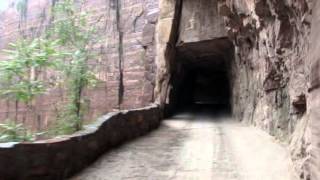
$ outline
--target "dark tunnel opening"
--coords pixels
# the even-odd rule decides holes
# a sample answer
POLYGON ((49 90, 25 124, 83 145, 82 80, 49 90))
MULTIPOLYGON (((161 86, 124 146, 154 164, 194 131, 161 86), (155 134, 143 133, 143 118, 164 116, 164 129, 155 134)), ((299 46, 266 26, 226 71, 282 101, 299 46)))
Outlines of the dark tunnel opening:
POLYGON ((166 111, 167 117, 181 111, 201 111, 203 110, 221 114, 221 113, 230 115, 232 107, 232 86, 231 63, 233 59, 233 46, 229 40, 224 38, 216 40, 204 42, 199 42, 190 44, 186 44, 177 47, 177 52, 176 57, 171 74, 169 101, 166 111))
POLYGON ((185 76, 182 80, 180 89, 177 95, 178 100, 177 104, 178 108, 184 108, 187 106, 205 106, 205 105, 223 109, 229 109, 230 105, 230 96, 229 79, 226 71, 221 70, 217 71, 212 70, 209 65, 208 67, 205 66, 203 67, 195 65, 193 68, 190 64, 191 67, 186 67, 187 71, 185 76))

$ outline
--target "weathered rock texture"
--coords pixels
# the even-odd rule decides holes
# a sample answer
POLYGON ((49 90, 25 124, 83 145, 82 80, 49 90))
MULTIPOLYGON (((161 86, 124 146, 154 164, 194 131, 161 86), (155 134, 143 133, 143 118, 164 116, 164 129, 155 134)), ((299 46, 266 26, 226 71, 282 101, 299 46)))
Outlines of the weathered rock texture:
MULTIPOLYGON (((313 138, 317 138, 320 129, 313 122, 312 116, 318 117, 315 109, 311 111, 311 120, 309 109, 318 107, 316 101, 316 93, 310 98, 308 82, 310 78, 310 62, 308 61, 311 26, 317 23, 318 19, 316 14, 312 15, 313 1, 301 0, 297 1, 291 0, 278 1, 268 0, 224 0, 212 1, 208 0, 196 1, 177 1, 175 5, 167 6, 169 1, 163 0, 165 5, 160 7, 160 12, 172 11, 169 22, 174 26, 180 24, 180 30, 160 26, 159 33, 163 30, 179 37, 176 42, 168 37, 163 44, 160 40, 160 50, 158 47, 158 77, 157 90, 162 89, 158 95, 163 98, 157 99, 163 104, 167 104, 170 108, 170 93, 175 93, 173 81, 180 81, 179 77, 175 79, 172 75, 180 69, 176 54, 170 45, 176 44, 177 50, 189 42, 200 44, 205 41, 227 37, 233 42, 235 49, 233 58, 232 53, 227 53, 230 57, 225 59, 231 60, 230 74, 232 97, 232 110, 235 117, 240 120, 261 128, 282 141, 290 143, 292 158, 295 164, 298 175, 302 179, 318 179, 319 177, 310 173, 316 174, 319 170, 319 165, 314 157, 318 157, 318 146, 315 140, 311 140, 310 131, 311 126, 313 138), (223 16, 224 26, 220 21, 219 17, 223 16), (313 15, 315 23, 310 22, 313 15), (313 171, 309 170, 311 165, 313 171), (162 82, 169 82, 168 84, 162 82)), ((313 63, 315 76, 312 81, 311 89, 318 88, 318 63, 313 63)), ((313 41, 317 42, 317 28, 314 28, 313 41)), ((194 54, 193 49, 187 49, 188 56, 194 54)), ((314 45, 314 53, 320 48, 314 45)), ((163 19, 159 21, 167 22, 168 18, 163 19)), ((317 6, 313 11, 317 12, 317 6)), ((159 37, 164 37, 160 33, 159 37)))
MULTIPOLYGON (((154 97, 153 92, 155 81, 155 45, 154 40, 155 28, 158 18, 158 1, 148 0, 131 1, 121 0, 87 0, 83 6, 88 10, 93 23, 95 23, 102 42, 96 45, 95 50, 98 54, 98 58, 90 60, 90 64, 95 67, 96 76, 102 81, 97 87, 86 92, 89 97, 89 110, 86 119, 91 120, 102 114, 115 110, 143 107, 153 102, 154 97)), ((0 13, 0 48, 6 48, 9 43, 21 36, 35 37, 40 35, 50 23, 50 9, 56 0, 29 0, 24 14, 17 12, 16 4, 17 0, 12 0, 8 9, 0 13)), ((37 118, 31 115, 26 113, 26 108, 20 103, 17 109, 15 103, 3 102, 0 103, 0 119, 14 118, 17 111, 19 121, 23 121, 35 129, 45 129, 55 118, 56 114, 56 110, 62 103, 66 93, 61 89, 54 89, 36 101, 36 110, 37 118)), ((49 80, 51 78, 44 74, 41 78, 49 80)))
POLYGON ((114 112, 101 117, 96 123, 86 127, 85 129, 71 136, 62 137, 45 141, 40 141, 32 143, 4 144, 0 144, 0 176, 1 180, 61 180, 66 179, 86 167, 109 149, 118 145, 124 142, 145 134, 159 125, 160 121, 160 112, 158 107, 154 105, 141 109, 118 112, 114 112))
POLYGON ((220 13, 225 16, 228 33, 229 38, 234 42, 235 48, 235 56, 232 67, 233 109, 233 114, 241 120, 257 126, 265 130, 279 139, 287 141, 291 140, 293 160, 295 161, 301 178, 308 179, 309 175, 307 170, 305 171, 308 156, 307 147, 311 140, 306 135, 308 118, 306 114, 309 70, 307 60, 309 49, 309 45, 310 21, 312 5, 311 1, 276 1, 268 0, 246 1, 236 1, 228 0, 219 2, 220 13))
POLYGON ((272 134, 280 138, 287 138, 294 130, 297 123, 305 113, 306 107, 307 80, 308 76, 308 70, 305 65, 308 51, 308 38, 310 30, 310 23, 308 17, 311 17, 311 5, 304 1, 296 1, 298 2, 286 1, 277 2, 273 1, 261 0, 259 1, 227 1, 220 4, 221 13, 225 15, 226 19, 226 27, 230 38, 234 43, 236 49, 233 70, 234 78, 234 103, 234 113, 242 120, 251 122, 267 130, 272 134), (246 103, 246 107, 241 105, 246 103))
POLYGON ((320 117, 320 110, 319 112, 320 104, 320 45, 320 33, 319 35, 320 27, 320 1, 315 1, 313 5, 312 26, 310 39, 311 45, 309 53, 309 57, 307 63, 311 70, 309 81, 309 90, 310 92, 308 96, 308 107, 309 121, 308 126, 311 130, 311 146, 309 150, 311 157, 308 162, 308 167, 310 171, 310 179, 320 179, 320 132, 320 125, 319 121, 320 117))
POLYGON ((179 38, 178 43, 185 43, 196 42, 214 39, 224 37, 226 36, 226 32, 224 26, 223 16, 220 15, 218 11, 218 1, 214 0, 196 0, 198 1, 190 0, 183 0, 182 5, 180 23, 179 34, 179 38))

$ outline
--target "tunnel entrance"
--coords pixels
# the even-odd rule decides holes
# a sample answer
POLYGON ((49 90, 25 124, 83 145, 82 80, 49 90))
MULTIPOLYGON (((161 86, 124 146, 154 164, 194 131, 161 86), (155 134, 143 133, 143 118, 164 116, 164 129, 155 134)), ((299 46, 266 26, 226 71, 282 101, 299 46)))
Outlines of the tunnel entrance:
POLYGON ((230 113, 232 108, 231 104, 232 98, 231 92, 232 84, 231 66, 233 58, 233 44, 226 38, 220 38, 220 39, 177 45, 175 61, 172 64, 171 80, 170 83, 171 86, 169 98, 169 103, 167 107, 168 115, 171 115, 178 111, 189 109, 195 110, 204 109, 209 109, 216 112, 230 113))
POLYGON ((215 59, 218 57, 209 57, 213 59, 204 60, 201 62, 186 64, 185 66, 186 74, 183 78, 181 83, 180 92, 176 95, 178 95, 178 106, 181 107, 189 105, 210 105, 219 107, 222 106, 226 108, 230 105, 230 94, 229 81, 226 69, 223 64, 216 64, 212 62, 221 61, 220 59, 215 59))

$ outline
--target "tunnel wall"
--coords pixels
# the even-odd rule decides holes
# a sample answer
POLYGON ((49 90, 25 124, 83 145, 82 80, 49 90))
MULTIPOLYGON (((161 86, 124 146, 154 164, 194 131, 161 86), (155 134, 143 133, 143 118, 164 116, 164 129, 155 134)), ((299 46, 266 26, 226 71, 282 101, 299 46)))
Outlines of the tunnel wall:
POLYGON ((219 1, 219 11, 225 18, 225 23, 229 38, 235 44, 235 57, 232 66, 233 108, 233 113, 235 117, 245 123, 254 125, 264 130, 282 141, 290 145, 292 158, 299 177, 302 179, 310 179, 310 172, 308 162, 311 157, 310 152, 310 138, 308 125, 309 121, 308 108, 307 103, 311 100, 308 93, 308 84, 310 72, 309 63, 307 60, 309 49, 311 20, 313 3, 309 0, 294 1, 290 0, 277 1, 267 0, 250 1, 244 0, 235 1, 231 0, 219 1))
POLYGON ((162 113, 163 117, 166 113, 167 108, 168 110, 168 106, 172 105, 169 101, 170 91, 172 88, 170 84, 171 76, 172 78, 171 72, 175 65, 175 61, 176 51, 175 45, 178 39, 178 33, 180 21, 182 4, 182 0, 160 0, 159 5, 160 11, 159 20, 158 24, 156 28, 156 51, 157 49, 156 63, 157 67, 155 92, 156 101, 160 106, 162 113))
POLYGON ((158 127, 160 120, 160 112, 158 106, 154 105, 145 108, 111 113, 100 118, 94 124, 86 126, 83 130, 73 135, 60 137, 44 141, 38 141, 31 143, 0 143, 0 180, 61 180, 71 176, 86 167, 108 150, 119 145, 124 142, 135 138, 141 136, 158 127))
MULTIPOLYGON (((289 145, 292 159, 296 168, 297 176, 301 179, 310 179, 310 166, 319 171, 318 163, 314 163, 316 155, 310 152, 311 143, 310 129, 314 130, 312 137, 317 138, 318 129, 316 124, 310 126, 310 117, 309 108, 317 107, 315 100, 317 88, 311 97, 309 92, 310 66, 307 58, 309 54, 310 36, 311 23, 312 13, 313 4, 317 0, 286 0, 282 1, 264 0, 251 1, 247 0, 217 0, 218 11, 224 20, 224 27, 218 26, 224 29, 226 34, 235 47, 234 53, 228 53, 228 59, 232 59, 230 66, 230 76, 232 93, 231 102, 234 117, 242 122, 259 127, 283 142, 289 145), (309 163, 312 158, 313 166, 309 163), (313 105, 308 104, 313 101, 313 105)), ((182 34, 176 43, 176 46, 188 44, 188 40, 197 42, 201 33, 197 27, 204 29, 208 27, 203 19, 193 22, 193 18, 181 17, 181 21, 190 20, 186 22, 179 22, 184 26, 174 33, 186 32, 183 27, 196 28, 195 32, 188 29, 188 34, 196 36, 184 38, 182 34)), ((167 76, 159 76, 165 78, 160 82, 168 82, 163 86, 167 96, 172 88, 169 81, 174 64, 174 58, 169 59, 157 58, 158 63, 167 63, 172 65, 166 70, 167 76)), ((193 11, 198 8, 197 12, 206 14, 205 10, 198 11, 200 6, 195 5, 190 8, 183 8, 184 4, 180 9, 186 9, 193 11)), ((162 98, 161 104, 168 104, 170 97, 159 94, 162 98)), ((212 27, 207 29, 208 34, 216 32, 212 27)), ((160 71, 169 66, 158 67, 160 71)), ((193 12, 188 12, 188 16, 192 17, 193 12)), ((212 17, 207 21, 212 21, 216 17, 212 17)), ((172 46, 175 42, 167 41, 172 46)), ((213 27, 216 22, 211 22, 213 27)), ((180 21, 179 18, 172 21, 180 21)), ((314 153, 318 151, 316 146, 314 153)), ((312 179, 318 179, 315 175, 312 179)), ((313 116, 318 117, 314 112, 313 116)), ((210 35, 206 37, 215 37, 210 35)), ((174 12, 174 8, 170 9, 174 12)))
POLYGON ((310 95, 309 93, 308 109, 308 113, 310 118, 308 126, 310 130, 311 138, 311 144, 310 153, 312 158, 308 159, 308 167, 310 171, 310 179, 313 180, 320 179, 320 133, 319 135, 320 129, 320 37, 319 33, 320 29, 320 2, 316 1, 313 7, 312 26, 310 40, 311 40, 311 44, 308 59, 308 63, 310 66, 311 71, 309 83, 309 89, 310 95))

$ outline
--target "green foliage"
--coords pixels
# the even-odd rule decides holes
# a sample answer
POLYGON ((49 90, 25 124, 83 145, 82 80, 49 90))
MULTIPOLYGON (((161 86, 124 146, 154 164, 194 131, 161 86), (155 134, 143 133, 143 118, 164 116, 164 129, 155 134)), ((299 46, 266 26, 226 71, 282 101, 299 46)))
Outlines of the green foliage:
POLYGON ((13 121, 8 120, 8 122, 3 124, 0 124, 0 143, 7 142, 17 142, 28 141, 32 141, 35 139, 35 135, 27 131, 27 129, 23 127, 23 124, 18 124, 13 121))
MULTIPOLYGON (((66 105, 58 110, 57 122, 53 131, 56 134, 69 134, 82 129, 84 119, 84 115, 88 107, 87 99, 83 92, 88 88, 94 87, 97 82, 96 76, 90 67, 88 61, 96 56, 92 50, 94 45, 99 41, 95 29, 95 25, 88 23, 88 17, 87 13, 81 10, 81 5, 79 6, 72 0, 65 0, 63 1, 58 1, 53 8, 53 14, 54 20, 53 24, 43 37, 31 40, 25 39, 19 40, 15 43, 10 44, 10 50, 5 50, 8 59, 0 61, 0 97, 12 101, 25 103, 29 107, 37 96, 44 94, 52 86, 60 85, 67 90, 67 94, 66 105), (42 71, 54 71, 58 78, 52 85, 42 80, 39 76, 42 71)), ((2 139, 7 140, 21 140, 26 139, 26 131, 21 124, 15 124, 10 122, 9 124, 2 125, 3 132, 2 139), (24 138, 20 138, 21 132, 24 138)), ((21 10, 22 15, 24 8, 27 4, 27 0, 21 0, 17 8, 21 10)))
MULTIPOLYGON (((56 135, 72 134, 73 133, 79 130, 78 127, 82 128, 83 124, 83 119, 81 119, 79 118, 83 116, 78 116, 77 113, 75 113, 77 110, 75 105, 71 102, 68 103, 68 104, 63 107, 63 109, 61 109, 60 113, 57 114, 57 120, 54 128, 52 129, 51 134, 56 135)), ((85 112, 87 111, 87 103, 83 100, 81 103, 81 108, 80 112, 84 113, 85 112)))
MULTIPOLYGON (((41 70, 57 68, 57 60, 63 56, 56 50, 58 47, 58 41, 52 41, 47 39, 35 38, 37 39, 29 40, 25 39, 19 40, 15 43, 10 43, 10 50, 4 50, 4 51, 8 59, 0 61, 0 97, 12 101, 23 103, 25 104, 29 111, 32 111, 32 101, 38 96, 45 93, 48 88, 48 84, 39 78, 38 76, 41 70)), ((23 127, 23 124, 18 124, 12 121, 9 121, 4 124, 0 124, 0 142, 13 141, 30 141, 35 139, 36 135, 30 133, 27 129, 23 127)))
POLYGON ((68 95, 67 104, 60 112, 56 129, 58 130, 58 134, 69 133, 82 129, 84 112, 86 111, 85 97, 83 91, 89 87, 93 86, 98 82, 94 74, 90 69, 88 63, 89 59, 94 57, 92 51, 92 47, 97 41, 94 25, 89 25, 87 14, 78 7, 75 4, 73 0, 66 0, 57 3, 54 9, 54 13, 55 21, 54 26, 49 33, 49 36, 55 38, 59 39, 60 45, 64 50, 66 55, 62 64, 61 70, 64 82, 63 83, 67 90, 68 95))
POLYGON ((8 57, 7 60, 0 61, 0 97, 5 98, 19 102, 28 103, 34 99, 38 95, 42 94, 46 91, 46 87, 44 82, 38 79, 37 74, 39 70, 55 66, 55 62, 51 59, 59 56, 55 50, 57 45, 58 41, 49 41, 42 39, 37 38, 32 41, 24 40, 20 40, 15 43, 10 44, 11 50, 4 50, 8 57))

